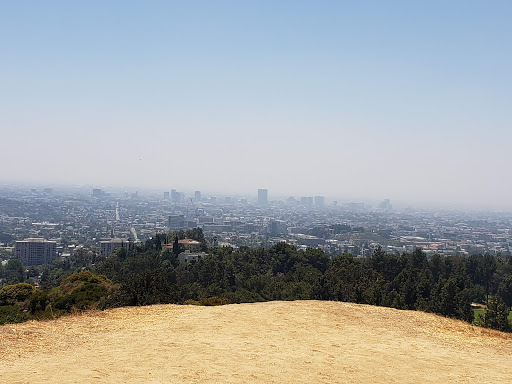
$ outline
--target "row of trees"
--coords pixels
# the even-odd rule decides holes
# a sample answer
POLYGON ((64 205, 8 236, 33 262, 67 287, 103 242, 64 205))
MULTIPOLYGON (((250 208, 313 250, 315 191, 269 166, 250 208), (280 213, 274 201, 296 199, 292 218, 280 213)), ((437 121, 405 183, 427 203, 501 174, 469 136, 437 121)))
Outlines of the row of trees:
MULTIPOLYGON (((95 272, 104 274, 120 285, 120 290, 110 305, 142 305, 158 303, 182 303, 188 300, 200 301, 212 297, 218 297, 235 303, 274 300, 316 299, 345 301, 392 307, 402 309, 422 310, 460 319, 470 322, 474 320, 471 302, 487 303, 490 296, 508 307, 512 306, 512 259, 481 255, 449 257, 442 258, 436 254, 429 260, 421 250, 399 256, 385 253, 382 249, 376 250, 371 258, 361 259, 345 254, 330 258, 320 249, 309 249, 303 252, 290 245, 282 243, 269 248, 242 248, 236 251, 229 247, 212 249, 209 255, 195 262, 179 264, 176 254, 171 251, 158 252, 147 245, 127 252, 121 250, 95 266, 95 272)), ((484 325, 490 325, 493 321, 480 321, 484 325)))
MULTIPOLYGON (((241 248, 237 250, 227 247, 210 249, 210 253, 202 259, 180 264, 177 254, 181 251, 176 239, 186 237, 198 240, 204 250, 207 246, 201 230, 158 234, 150 240, 129 250, 119 249, 108 257, 101 260, 83 257, 68 268, 60 261, 45 269, 41 283, 42 293, 58 289, 62 292, 62 284, 74 270, 82 268, 88 263, 92 276, 109 282, 103 290, 95 289, 91 303, 101 308, 131 305, 196 302, 205 304, 307 299, 344 301, 431 312, 472 322, 474 318, 471 302, 489 303, 490 309, 480 321, 482 325, 503 330, 509 330, 508 321, 496 320, 496 313, 507 313, 512 305, 512 258, 483 255, 443 257, 434 254, 429 260, 421 250, 399 256, 387 253, 378 248, 371 257, 363 259, 344 254, 330 258, 320 249, 299 250, 282 242, 270 248, 241 248), (172 248, 163 246, 172 243, 172 248)), ((56 309, 55 297, 62 303, 64 298, 52 292, 38 309, 46 312, 51 302, 56 309)), ((58 308, 66 311, 81 307, 70 299, 66 299, 67 306, 58 308)))

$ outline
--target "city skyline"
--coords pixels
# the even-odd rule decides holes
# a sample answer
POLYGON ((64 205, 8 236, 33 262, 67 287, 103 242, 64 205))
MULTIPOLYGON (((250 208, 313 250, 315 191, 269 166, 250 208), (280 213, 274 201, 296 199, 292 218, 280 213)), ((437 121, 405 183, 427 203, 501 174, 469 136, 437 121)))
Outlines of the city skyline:
POLYGON ((267 188, 270 196, 321 196, 362 200, 385 200, 512 208, 509 193, 512 182, 507 176, 512 163, 507 155, 512 136, 509 102, 512 98, 512 54, 505 47, 510 45, 512 4, 505 1, 480 2, 474 1, 433 2, 414 4, 401 0, 390 5, 375 1, 354 4, 335 1, 315 3, 295 1, 241 3, 233 1, 181 3, 151 2, 140 4, 117 1, 107 2, 67 3, 3 3, 0 7, 0 32, 6 37, 0 68, 3 74, 1 128, 0 184, 84 185, 177 190, 223 191, 250 195, 259 188, 267 188))
MULTIPOLYGON (((118 198, 123 196, 136 199, 149 197, 172 201, 172 190, 180 199, 173 202, 212 202, 219 205, 226 204, 226 198, 230 199, 229 204, 234 204, 242 202, 250 202, 258 205, 258 191, 262 188, 246 192, 236 192, 228 190, 216 190, 209 188, 199 191, 192 187, 176 190, 175 187, 154 188, 131 186, 96 185, 80 184, 73 185, 69 184, 27 183, 0 183, 0 192, 7 193, 31 193, 35 196, 40 196, 64 193, 71 193, 83 196, 118 198), (214 201, 210 201, 213 197, 214 201)), ((387 196, 381 196, 365 198, 358 196, 340 196, 325 194, 308 195, 290 191, 290 193, 279 193, 265 188, 267 192, 267 204, 272 205, 284 203, 289 203, 290 198, 295 199, 295 203, 301 205, 304 199, 310 200, 306 205, 312 205, 364 204, 368 208, 379 208, 382 204, 391 206, 399 210, 410 209, 423 209, 484 212, 512 212, 512 208, 506 205, 487 203, 476 204, 450 203, 441 201, 395 200, 391 199, 387 196), (319 204, 315 204, 315 199, 320 199, 319 204)))
POLYGON ((342 253, 349 253, 357 257, 367 257, 380 247, 398 256, 404 252, 412 252, 419 247, 428 255, 437 254, 441 256, 479 254, 510 255, 512 240, 511 220, 512 212, 494 211, 396 208, 393 201, 386 199, 373 206, 357 202, 326 203, 321 196, 265 201, 266 190, 260 189, 261 194, 250 199, 204 197, 199 202, 175 190, 174 199, 158 194, 108 192, 100 189, 89 190, 87 194, 56 189, 28 190, 24 189, 6 190, 0 188, 0 221, 2 225, 0 233, 0 253, 14 255, 24 263, 45 264, 57 254, 65 258, 81 249, 93 249, 105 257, 117 247, 129 248, 130 244, 138 243, 145 244, 156 236, 174 231, 200 231, 212 246, 255 247, 284 243, 298 247, 303 250, 312 247, 320 248, 332 256, 342 253))

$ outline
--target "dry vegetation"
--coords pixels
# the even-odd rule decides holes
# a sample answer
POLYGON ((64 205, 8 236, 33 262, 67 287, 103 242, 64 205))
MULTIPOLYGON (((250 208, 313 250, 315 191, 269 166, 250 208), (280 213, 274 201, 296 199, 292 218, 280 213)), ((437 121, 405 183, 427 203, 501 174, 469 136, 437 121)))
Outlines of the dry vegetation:
POLYGON ((298 301, 232 305, 215 307, 163 305, 125 308, 65 317, 54 321, 25 323, 0 327, 0 383, 5 384, 50 382, 55 383, 240 383, 247 382, 270 383, 472 383, 477 382, 500 383, 512 382, 512 370, 509 366, 512 354, 512 335, 505 334, 471 326, 466 323, 424 313, 336 302, 298 301))

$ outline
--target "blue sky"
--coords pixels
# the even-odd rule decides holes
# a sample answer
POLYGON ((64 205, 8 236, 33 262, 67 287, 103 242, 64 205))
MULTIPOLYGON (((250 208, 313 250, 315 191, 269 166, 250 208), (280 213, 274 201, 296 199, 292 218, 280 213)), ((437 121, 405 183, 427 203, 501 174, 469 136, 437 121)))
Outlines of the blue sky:
POLYGON ((30 1, 0 2, 0 138, 0 182, 37 182, 187 189, 250 193, 265 186, 271 195, 323 195, 349 199, 386 198, 398 200, 510 206, 512 121, 512 50, 512 3, 508 1, 337 1, 30 1))

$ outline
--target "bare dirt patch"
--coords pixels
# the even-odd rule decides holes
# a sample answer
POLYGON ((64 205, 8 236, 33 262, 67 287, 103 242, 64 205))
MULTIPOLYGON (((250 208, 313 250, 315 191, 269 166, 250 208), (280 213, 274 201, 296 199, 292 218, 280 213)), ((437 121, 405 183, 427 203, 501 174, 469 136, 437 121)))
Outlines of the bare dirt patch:
POLYGON ((165 305, 118 309, 63 318, 52 321, 0 326, 0 384, 51 383, 328 383, 472 383, 476 382, 503 383, 512 382, 512 336, 429 314, 336 302, 298 301, 294 302, 275 302, 208 307, 165 305))

